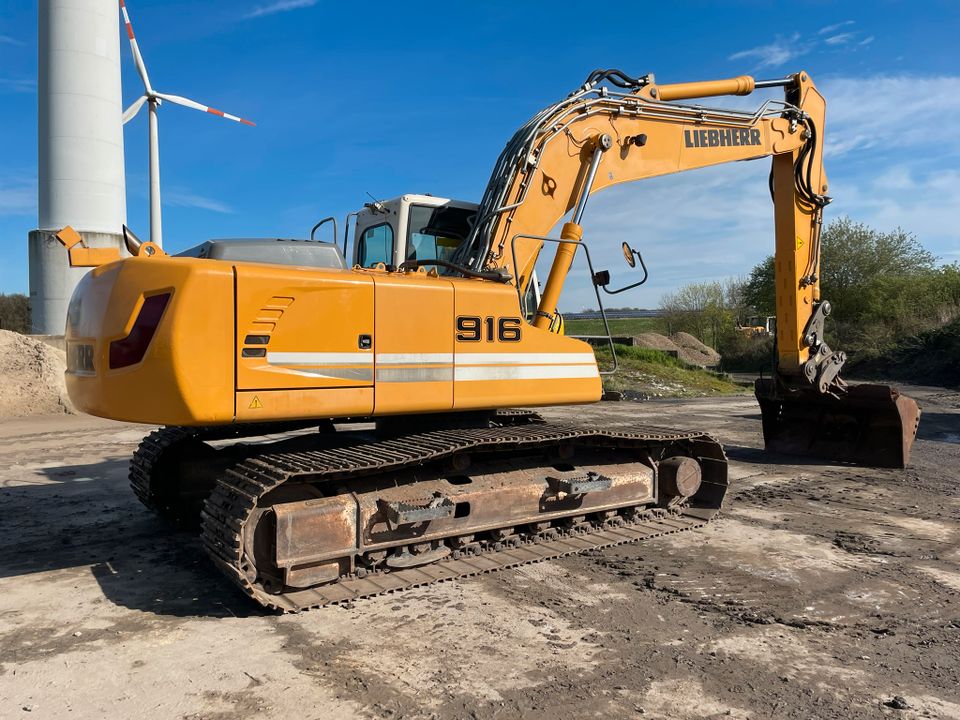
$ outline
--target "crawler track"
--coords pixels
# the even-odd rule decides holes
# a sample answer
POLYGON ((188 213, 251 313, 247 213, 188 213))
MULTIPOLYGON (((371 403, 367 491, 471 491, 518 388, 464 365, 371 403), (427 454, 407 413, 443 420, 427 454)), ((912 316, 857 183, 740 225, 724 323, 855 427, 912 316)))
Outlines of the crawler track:
POLYGON ((213 460, 216 451, 205 443, 212 440, 236 439, 300 429, 317 423, 292 422, 288 423, 254 424, 206 427, 166 426, 153 431, 143 439, 131 458, 128 476, 131 488, 142 504, 176 527, 198 527, 203 502, 214 482, 191 471, 190 463, 202 459, 213 460))
POLYGON ((726 490, 726 459, 719 444, 709 435, 650 427, 624 431, 527 421, 528 415, 501 416, 504 424, 481 428, 420 432, 390 439, 357 439, 318 450, 253 455, 229 467, 218 479, 204 505, 202 539, 213 562, 252 598, 267 608, 291 612, 378 595, 460 577, 470 576, 599 548, 628 543, 703 526, 717 513, 726 490), (701 490, 684 505, 668 509, 622 508, 594 525, 582 522, 566 530, 514 535, 512 547, 493 541, 475 543, 471 554, 456 553, 442 560, 418 567, 360 573, 341 577, 339 581, 306 589, 287 588, 280 592, 263 586, 253 561, 245 551, 243 532, 265 495, 284 484, 330 482, 395 472, 462 455, 484 454, 502 459, 517 453, 546 450, 560 445, 642 449, 656 458, 679 451, 697 458, 708 467, 701 490))

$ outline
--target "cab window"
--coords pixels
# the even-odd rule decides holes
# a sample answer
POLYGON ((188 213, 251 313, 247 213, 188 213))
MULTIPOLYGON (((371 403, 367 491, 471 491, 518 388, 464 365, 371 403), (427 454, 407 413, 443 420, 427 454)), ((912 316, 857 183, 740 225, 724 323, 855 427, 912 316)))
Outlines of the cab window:
POLYGON ((528 323, 532 323, 535 318, 535 314, 538 308, 539 300, 539 296, 536 273, 529 281, 522 298, 522 311, 528 323))
POLYGON ((408 227, 407 250, 407 260, 430 260, 437 259, 449 261, 457 247, 462 243, 469 233, 476 214, 476 210, 446 206, 432 207, 413 205, 410 209, 408 227))
POLYGON ((394 235, 391 225, 386 223, 367 228, 361 236, 358 249, 358 264, 363 267, 371 267, 379 263, 389 265, 393 263, 394 235))

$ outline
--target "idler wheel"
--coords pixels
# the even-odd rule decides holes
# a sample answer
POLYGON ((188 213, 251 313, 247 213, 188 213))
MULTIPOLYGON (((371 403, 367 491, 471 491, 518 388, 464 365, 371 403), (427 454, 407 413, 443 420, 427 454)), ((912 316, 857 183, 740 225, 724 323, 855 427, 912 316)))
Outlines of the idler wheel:
POLYGON ((682 456, 675 456, 664 460, 659 463, 659 473, 660 493, 661 497, 690 497, 696 494, 700 487, 702 479, 702 473, 699 463, 693 458, 682 456))

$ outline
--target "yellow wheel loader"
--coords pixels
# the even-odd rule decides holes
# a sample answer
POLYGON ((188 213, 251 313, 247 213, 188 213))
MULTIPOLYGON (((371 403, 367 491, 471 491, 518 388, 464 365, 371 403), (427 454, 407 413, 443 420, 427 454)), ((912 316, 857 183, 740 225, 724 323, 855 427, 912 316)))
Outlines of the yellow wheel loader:
MULTIPOLYGON (((774 375, 756 383, 768 449, 876 465, 901 466, 907 461, 919 414, 916 403, 885 386, 847 386, 838 375, 846 356, 823 341, 830 305, 819 294, 819 237, 828 186, 822 163, 825 102, 806 73, 759 83, 750 77, 670 85, 608 69, 594 72, 574 92, 535 115, 506 143, 479 206, 416 195, 366 206, 357 216, 352 263, 334 243, 314 241, 213 241, 174 257, 128 234, 128 258, 85 247, 68 228, 60 234, 74 264, 92 266, 71 301, 67 326, 69 395, 78 408, 93 415, 163 426, 146 437, 130 462, 132 488, 146 505, 177 522, 199 522, 209 557, 243 590, 265 607, 295 611, 695 528, 718 513, 727 487, 727 463, 721 444, 705 433, 637 425, 627 429, 545 421, 529 407, 598 402, 602 377, 590 345, 559 333, 557 302, 577 250, 591 261, 581 223, 590 195, 614 184, 741 160, 771 157, 776 238, 777 366, 774 375), (688 101, 715 96, 748 94, 759 88, 782 88, 784 96, 749 111, 710 108, 688 101), (540 297, 533 269, 544 247, 553 260, 540 297), (558 238, 546 235, 571 210, 558 238)), ((590 266, 595 289, 611 292, 608 273, 590 266)), ((639 255, 624 245, 631 266, 639 255)))

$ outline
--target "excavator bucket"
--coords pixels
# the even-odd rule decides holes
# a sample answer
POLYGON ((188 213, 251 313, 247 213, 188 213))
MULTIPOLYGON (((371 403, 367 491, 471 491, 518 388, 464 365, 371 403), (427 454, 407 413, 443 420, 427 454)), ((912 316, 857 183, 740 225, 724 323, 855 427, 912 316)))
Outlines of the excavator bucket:
POLYGON ((790 392, 780 389, 774 379, 757 379, 754 389, 761 409, 765 448, 771 451, 866 466, 902 468, 908 463, 921 412, 916 402, 890 386, 870 384, 853 385, 840 397, 818 393, 814 389, 790 392))

